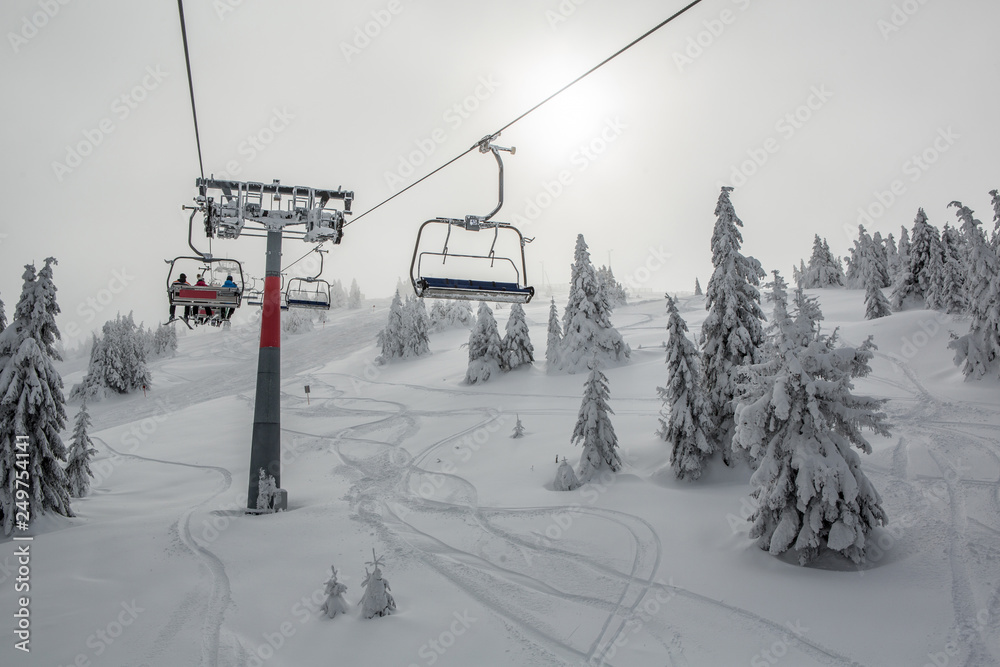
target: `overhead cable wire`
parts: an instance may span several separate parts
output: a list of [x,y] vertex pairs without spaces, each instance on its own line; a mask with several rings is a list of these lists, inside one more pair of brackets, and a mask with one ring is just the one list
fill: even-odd
[[182,0],[178,0],[178,8],[182,37],[189,89],[192,113],[193,117],[199,164],[200,174],[204,180],[204,171],[197,116],[189,51]]
[[[694,0],[673,14],[594,66],[510,121],[487,138],[492,138],[497,136],[580,81],[664,27],[704,0]],[[413,183],[352,219],[344,223],[345,227],[355,222],[384,205],[455,162],[470,152],[480,147],[481,140],[450,160],[419,179]]]

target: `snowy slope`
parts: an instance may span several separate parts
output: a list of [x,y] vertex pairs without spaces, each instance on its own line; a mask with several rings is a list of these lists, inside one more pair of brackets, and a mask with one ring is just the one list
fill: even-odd
[[[32,653],[25,657],[7,640],[0,647],[0,665],[326,665],[848,665],[996,664],[1000,656],[1000,518],[1000,458],[997,453],[1000,401],[996,383],[964,383],[946,348],[949,328],[962,331],[967,323],[922,310],[866,322],[861,291],[818,291],[828,326],[840,326],[845,341],[858,342],[872,332],[879,347],[872,376],[858,382],[860,390],[889,398],[893,438],[876,438],[863,466],[883,496],[890,521],[871,563],[862,569],[830,557],[806,569],[762,552],[747,538],[747,472],[713,468],[694,485],[658,472],[669,456],[656,435],[667,314],[660,299],[618,309],[613,320],[633,350],[631,364],[606,370],[625,469],[620,475],[569,493],[550,490],[558,456],[580,457],[569,443],[585,376],[547,376],[541,361],[477,386],[464,386],[467,332],[433,333],[429,357],[375,368],[374,335],[385,322],[386,309],[334,312],[324,327],[283,340],[282,486],[289,491],[290,511],[272,516],[244,517],[257,343],[252,324],[184,335],[176,358],[154,362],[151,393],[91,405],[99,478],[90,497],[74,502],[75,519],[40,521],[32,549]],[[352,606],[361,598],[361,581],[374,546],[399,608],[393,616],[365,621],[356,613],[329,621],[318,613],[331,563],[337,566]],[[13,609],[13,542],[0,542],[0,609]],[[543,358],[548,301],[542,298],[525,308],[537,357]],[[701,296],[678,303],[693,332],[705,317]],[[524,439],[509,438],[518,415],[527,429]],[[67,367],[67,387],[82,370]],[[509,311],[497,310],[501,328]]]

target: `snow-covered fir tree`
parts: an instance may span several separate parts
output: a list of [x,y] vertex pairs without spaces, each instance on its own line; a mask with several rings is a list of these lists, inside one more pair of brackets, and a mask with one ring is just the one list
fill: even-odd
[[451,326],[448,320],[448,301],[441,299],[432,299],[432,304],[429,312],[430,328],[431,331],[440,331],[448,328]]
[[428,354],[430,350],[428,333],[430,328],[430,321],[422,298],[418,298],[414,296],[408,296],[403,311],[403,357],[414,357]]
[[742,365],[758,363],[765,336],[762,323],[765,317],[760,305],[759,283],[764,273],[757,259],[743,256],[740,251],[743,238],[738,228],[744,225],[737,216],[729,197],[732,187],[722,187],[715,213],[717,218],[712,238],[712,261],[715,268],[707,287],[705,304],[708,314],[701,328],[702,362],[713,444],[720,451],[725,462],[730,464],[733,422],[732,402],[736,392],[735,374]]
[[177,332],[172,326],[160,324],[152,334],[149,350],[151,356],[155,358],[160,357],[174,356],[178,347]]
[[703,295],[703,291],[699,281],[697,277],[696,278],[695,282],[694,295],[697,296],[701,296]]
[[866,233],[863,225],[859,225],[859,237],[855,240],[846,257],[846,270],[844,276],[844,283],[846,287],[854,289],[861,287],[863,283],[861,276],[860,258],[862,238]]
[[656,388],[663,403],[658,434],[671,447],[671,465],[676,478],[697,480],[702,473],[706,459],[711,456],[715,449],[711,441],[711,425],[708,421],[708,409],[702,382],[699,353],[694,343],[687,336],[687,325],[679,313],[674,299],[669,294],[665,296],[668,315],[668,334],[666,358],[668,380],[666,386]]
[[546,367],[548,371],[557,370],[560,366],[560,350],[562,342],[562,333],[557,308],[553,297],[550,304],[547,332],[547,340],[545,356],[546,360]]
[[465,380],[469,385],[487,381],[492,377],[500,374],[502,367],[502,358],[503,350],[502,343],[494,316],[492,311],[486,302],[480,302],[476,324],[471,332],[468,344],[469,356],[469,363]]
[[617,438],[609,416],[614,413],[608,404],[610,394],[606,376],[599,370],[598,361],[592,360],[589,378],[585,381],[583,396],[577,422],[570,442],[582,445],[583,449],[581,456],[578,479],[584,484],[592,480],[597,475],[606,470],[617,472],[621,467]]
[[448,320],[453,327],[463,327],[470,330],[475,325],[476,319],[473,313],[471,305],[468,301],[462,300],[449,301],[448,316]]
[[1000,190],[995,189],[990,191],[992,205],[994,212],[994,228],[992,238],[992,246],[1000,252]]
[[797,554],[800,565],[810,562],[826,547],[857,562],[863,562],[873,529],[886,521],[879,494],[861,470],[860,459],[852,446],[871,454],[871,446],[862,434],[862,428],[884,436],[889,435],[881,400],[853,394],[853,379],[869,374],[873,346],[870,338],[857,348],[840,346],[836,332],[829,336],[821,333],[817,320],[818,306],[798,288],[795,297],[796,314],[789,314],[782,280],[775,280],[773,298],[775,309],[770,333],[774,355],[765,362],[748,368],[749,378],[737,405],[734,445],[745,449],[760,464],[751,479],[755,504],[750,535],[760,547],[777,556],[790,549]]
[[86,496],[89,492],[90,486],[90,480],[93,476],[90,466],[90,460],[96,452],[88,433],[91,422],[84,400],[76,416],[73,434],[70,444],[65,472],[70,495],[77,498]]
[[579,372],[587,368],[595,357],[600,364],[622,363],[630,357],[630,349],[610,321],[610,308],[602,295],[584,238],[581,233],[577,238],[574,261],[571,271],[571,281],[569,299],[563,314],[563,334],[560,349],[560,370],[571,373]]
[[507,321],[505,332],[502,342],[501,368],[506,371],[512,370],[526,364],[531,364],[534,360],[533,354],[534,350],[530,338],[525,313],[521,305],[516,303],[512,305],[510,315]]
[[404,334],[404,321],[403,302],[398,290],[394,295],[389,310],[387,324],[377,335],[377,340],[380,350],[380,355],[376,359],[376,363],[385,364],[395,359],[405,357]]
[[881,283],[881,279],[878,273],[869,266],[869,270],[864,277],[866,315],[866,319],[875,319],[891,315],[892,311],[889,301],[885,296],[882,290]]
[[929,224],[924,210],[920,208],[915,218],[911,235],[906,265],[901,267],[894,284],[891,302],[894,310],[901,310],[909,304],[924,304],[932,288],[934,273],[941,253],[938,229]]
[[604,299],[610,308],[627,305],[627,291],[615,278],[611,268],[603,265],[597,271],[598,285]]
[[343,286],[342,282],[339,280],[335,280],[331,285],[330,290],[331,304],[331,309],[339,309],[347,306],[348,300],[348,295]]
[[[896,243],[893,234],[889,233],[883,242],[883,247],[886,258],[886,264],[889,270],[889,277],[890,283],[884,287],[891,286],[893,278],[898,272],[899,266],[899,258]],[[880,236],[878,232],[873,236],[873,240],[876,235]]]
[[514,426],[511,438],[516,439],[523,437],[525,433],[525,429],[518,415],[517,414],[515,426]]
[[817,288],[840,287],[844,285],[844,277],[842,268],[838,260],[832,253],[826,240],[815,234],[812,254],[803,276],[802,283],[805,288]]
[[365,577],[362,584],[365,590],[362,598],[359,603],[362,607],[363,618],[370,619],[377,615],[381,617],[389,614],[397,608],[390,590],[388,581],[383,577],[381,569],[383,565],[382,558],[376,557],[373,549],[373,561],[365,563],[372,566],[373,570],[369,573],[367,567]]
[[364,298],[357,283],[356,279],[352,279],[352,281],[349,292],[347,305],[349,309],[357,309],[361,308]]
[[124,317],[118,314],[115,320],[110,320],[103,325],[101,336],[95,338],[87,373],[80,384],[73,386],[70,397],[88,400],[100,400],[112,394],[128,394],[151,384],[151,375],[147,365],[145,337],[142,329],[135,324],[133,317],[130,313]]
[[905,226],[901,226],[899,240],[896,246],[897,249],[895,271],[892,276],[893,285],[899,280],[901,275],[909,269],[910,239],[908,230]]
[[5,310],[4,302],[0,298],[0,332],[1,334],[7,325],[7,320]]
[[345,614],[349,611],[349,607],[344,597],[348,587],[338,581],[338,573],[335,566],[331,565],[331,576],[324,585],[324,592],[327,596],[320,610],[329,618],[334,618],[339,614]]
[[[883,283],[880,287],[890,287],[892,283],[892,275],[889,260],[887,241],[882,238],[880,232],[877,231],[871,236],[874,254],[874,260],[877,264],[879,274],[882,278]],[[895,252],[894,246],[892,251]]]
[[800,263],[798,267],[793,266],[792,270],[793,282],[797,285],[801,284],[805,278],[806,269],[804,261],[800,259]]
[[311,332],[314,328],[314,324],[311,311],[295,308],[291,308],[281,315],[280,322],[282,333],[287,335],[291,335]]
[[974,217],[974,211],[956,201],[949,204],[957,209],[956,215],[962,222],[962,233],[965,240],[967,273],[965,277],[966,293],[971,321],[968,333],[951,341],[949,347],[955,350],[955,364],[961,366],[966,379],[1000,378],[1000,259],[981,228],[981,222]]
[[927,307],[955,314],[965,313],[967,305],[965,295],[965,275],[967,271],[965,260],[965,251],[962,237],[958,230],[946,223],[941,232],[937,253],[932,264],[931,279],[927,296]]
[[[25,265],[22,292],[11,321],[0,335],[0,521],[5,535],[10,535],[15,526],[16,512],[26,510],[32,518],[51,512],[65,516],[72,516],[66,476],[61,463],[66,461],[67,451],[60,436],[66,421],[63,381],[54,365],[58,357],[53,343],[61,337],[54,319],[61,312],[55,297],[56,289],[52,279],[52,265],[56,263],[50,256],[38,274],[33,264]],[[18,472],[26,470],[30,486],[28,502],[19,506],[16,496]],[[18,452],[28,453],[27,457],[18,458]]]
[[571,491],[579,488],[581,484],[572,467],[564,456],[557,470],[553,485],[554,489],[558,491]]

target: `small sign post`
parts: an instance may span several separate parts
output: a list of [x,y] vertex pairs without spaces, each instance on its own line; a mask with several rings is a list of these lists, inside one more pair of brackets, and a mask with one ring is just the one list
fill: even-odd
[[309,397],[310,391],[310,386],[305,384],[304,389],[307,399],[307,405],[311,404],[310,403]]

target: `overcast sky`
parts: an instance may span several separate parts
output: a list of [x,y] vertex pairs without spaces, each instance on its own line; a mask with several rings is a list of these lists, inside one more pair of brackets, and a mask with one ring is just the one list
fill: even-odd
[[[989,190],[999,187],[1000,50],[996,38],[1000,3],[988,0],[766,0],[705,0],[689,12],[505,132],[498,143],[518,148],[506,161],[506,204],[496,219],[525,221],[530,282],[567,282],[575,235],[584,232],[596,264],[611,262],[618,278],[654,290],[690,290],[697,275],[705,285],[711,271],[709,243],[719,185],[737,184],[732,201],[745,224],[745,251],[787,275],[818,232],[842,255],[856,232],[860,209],[869,211],[868,231],[896,232],[923,206],[938,227],[955,219],[946,204],[960,198],[992,228]],[[185,5],[206,173],[248,180],[354,190],[359,214],[461,152],[686,4],[682,1],[376,0],[346,3],[315,0],[188,0]],[[7,0],[0,4],[2,100],[0,293],[10,317],[19,294],[23,264],[55,255],[64,336],[70,345],[120,310],[149,323],[165,318],[165,258],[186,253],[187,219],[180,206],[191,203],[198,166],[175,2]],[[368,296],[387,296],[408,267],[418,225],[429,217],[487,213],[496,202],[496,169],[492,158],[475,152],[347,229],[343,244],[328,255],[326,277],[358,281]],[[214,242],[214,252],[242,259],[251,274],[263,273],[262,239]],[[300,240],[285,241],[285,264],[309,249]]]

